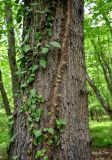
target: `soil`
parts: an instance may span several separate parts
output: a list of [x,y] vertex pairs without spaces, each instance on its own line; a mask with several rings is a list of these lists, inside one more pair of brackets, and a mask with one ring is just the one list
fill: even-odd
[[112,160],[112,148],[102,148],[104,149],[99,149],[92,151],[92,159],[90,160]]

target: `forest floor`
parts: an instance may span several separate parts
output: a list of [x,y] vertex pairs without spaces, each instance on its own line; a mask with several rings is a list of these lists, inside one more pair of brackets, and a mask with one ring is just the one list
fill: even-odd
[[90,160],[112,160],[112,148],[101,148],[103,149],[99,149],[92,151],[92,159]]
[[[112,160],[112,148],[102,148],[104,149],[99,149],[92,151],[92,156],[90,160]],[[4,158],[4,157],[0,152],[0,160],[6,160],[6,158]]]

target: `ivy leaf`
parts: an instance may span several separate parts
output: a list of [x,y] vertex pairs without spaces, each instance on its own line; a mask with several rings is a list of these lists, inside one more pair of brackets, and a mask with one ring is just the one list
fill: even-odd
[[61,44],[59,42],[55,41],[51,42],[50,41],[50,45],[56,48],[61,48]]
[[36,117],[35,120],[37,122],[41,121],[40,120],[40,117]]
[[54,129],[52,128],[44,128],[44,130],[42,131],[47,132],[53,135],[54,133]]
[[20,88],[25,88],[27,86],[26,83],[24,83],[20,85]]
[[28,121],[30,122],[34,121],[32,119],[32,117],[28,117]]
[[45,69],[47,65],[47,63],[45,59],[40,59],[40,61],[39,62],[41,67]]
[[31,105],[31,110],[34,111],[35,111],[36,107],[36,105],[34,104]]
[[38,65],[34,65],[32,68],[32,73],[33,73],[38,69]]
[[31,76],[30,76],[27,81],[28,84],[31,84],[34,80],[35,78]]
[[47,54],[49,51],[50,50],[46,47],[44,48],[42,48],[42,52],[43,54]]
[[37,159],[44,156],[44,155],[46,151],[45,149],[41,150],[40,150],[36,152],[35,158],[37,158]]
[[49,160],[47,156],[44,156],[44,160]]
[[52,134],[53,136],[54,132],[54,129],[52,128],[48,128],[48,133]]
[[30,33],[26,34],[24,38],[24,42],[28,42],[29,38],[29,34]]
[[38,102],[44,103],[45,101],[44,97],[42,95],[38,95]]
[[23,48],[23,50],[26,54],[30,49],[31,51],[31,47],[28,45],[24,45]]
[[17,76],[22,77],[24,73],[25,73],[27,72],[21,69],[19,69],[16,73]]
[[39,130],[34,129],[33,132],[33,133],[37,139],[38,138],[41,136],[42,136],[42,132],[43,131]]
[[19,157],[18,156],[14,156],[13,155],[12,160],[17,160]]
[[56,122],[57,127],[59,128],[65,126],[66,124],[65,120],[61,119],[57,119]]
[[37,117],[41,117],[42,113],[43,113],[43,109],[39,108],[41,109],[37,109],[36,111],[36,115]]
[[37,91],[36,93],[36,89],[32,89],[30,92],[30,94],[32,98],[35,97],[36,97]]
[[42,33],[40,32],[36,32],[35,37],[37,41],[38,39],[38,41],[42,39]]

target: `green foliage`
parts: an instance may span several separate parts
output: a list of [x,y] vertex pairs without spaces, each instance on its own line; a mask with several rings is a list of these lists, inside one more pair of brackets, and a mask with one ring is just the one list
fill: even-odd
[[18,160],[18,156],[13,156],[12,160]]
[[41,136],[42,136],[42,131],[40,130],[35,130],[34,128],[33,133],[37,139]]
[[42,52],[43,54],[47,54],[49,52],[49,48],[45,47],[46,48],[42,48]]
[[53,128],[43,128],[45,129],[42,131],[47,132],[50,134],[54,135],[55,132]]
[[[47,66],[47,54],[53,49],[61,49],[61,43],[56,40],[52,41],[51,40],[53,33],[52,27],[54,19],[51,12],[47,9],[36,11],[41,15],[47,14],[45,25],[44,32],[39,31],[35,33],[34,38],[36,41],[36,53],[32,54],[31,60],[26,58],[27,53],[34,52],[29,44],[30,34],[31,30],[26,31],[25,37],[24,35],[21,49],[23,54],[20,53],[21,29],[18,29],[21,25],[23,13],[28,14],[32,11],[32,7],[38,6],[40,3],[33,3],[30,8],[24,8],[23,4],[19,5],[17,0],[15,2],[12,0],[10,2],[13,7],[13,14],[15,26],[16,38],[17,43],[16,47],[18,64],[19,66],[20,60],[23,67],[19,68],[17,75],[21,78],[25,78],[25,82],[21,82],[20,89],[28,96],[21,105],[21,112],[25,112],[27,116],[27,124],[30,131],[34,138],[36,145],[44,141],[50,146],[60,144],[59,134],[63,132],[66,125],[65,121],[59,117],[55,121],[55,125],[51,128],[41,128],[41,130],[35,127],[40,121],[43,113],[44,113],[44,109],[40,108],[40,104],[46,102],[45,98],[37,92],[35,88],[31,89],[32,85],[35,80],[36,73],[39,71],[40,67],[45,70]],[[112,103],[111,96],[108,89],[108,85],[105,79],[103,69],[99,60],[97,52],[99,53],[102,61],[105,65],[109,64],[111,71],[112,69],[112,58],[111,49],[112,44],[109,21],[111,23],[111,14],[112,2],[99,0],[92,1],[86,0],[85,3],[86,8],[89,14],[85,14],[85,47],[86,57],[87,71],[95,81],[96,85],[100,90],[102,95],[106,98],[111,105]],[[1,18],[0,27],[0,34],[1,38],[0,42],[1,46],[0,57],[0,67],[3,73],[3,80],[8,96],[8,97],[12,107],[13,105],[11,85],[11,76],[8,59],[7,50],[6,32],[4,18],[4,11],[3,2],[0,2],[0,20]],[[111,126],[111,122],[103,121],[105,122],[90,122],[90,126],[91,134],[93,138],[93,148],[102,147],[112,145]],[[0,148],[5,149],[10,142],[14,140],[15,136],[9,138],[9,134],[8,127],[12,125],[14,121],[10,121],[9,125],[7,118],[4,114],[4,110],[0,112]],[[89,107],[101,107],[98,101],[90,87],[88,85],[88,88],[92,94],[92,96],[89,96]],[[48,158],[45,154],[47,149],[43,149],[36,152],[35,158],[38,159],[43,158],[44,160],[48,160]],[[29,68],[25,68],[24,65],[28,59],[32,64]],[[38,62],[34,62],[34,57],[38,55]],[[60,84],[61,80],[60,75],[57,75],[58,81]],[[52,117],[52,112],[49,112],[47,116]],[[18,159],[18,157],[14,155],[13,159]],[[3,108],[3,104],[1,102],[0,107]],[[53,105],[56,107],[59,105],[55,104]],[[47,35],[45,40],[44,41],[45,35]],[[44,40],[43,45],[41,42]],[[11,27],[11,25],[8,26]],[[57,95],[60,96],[60,94]]]
[[0,153],[4,156],[4,160],[7,154],[6,151],[7,153],[7,149],[9,145],[10,141],[10,136],[8,126],[8,119],[6,115],[4,110],[2,109],[0,109]]
[[26,53],[31,50],[31,47],[28,45],[23,45],[23,48],[22,48],[25,53]]
[[38,70],[38,65],[34,65],[32,68],[32,73],[36,73],[34,72]]
[[111,134],[112,130],[112,123],[106,116],[106,120],[105,118],[102,122],[92,121],[90,121],[90,130],[92,138],[92,146],[94,149],[99,148],[107,147],[112,146],[112,132]]
[[39,62],[41,67],[45,69],[47,65],[47,61],[46,60],[42,58],[42,60],[41,58]]
[[50,41],[50,45],[56,48],[61,48],[61,44],[59,42],[55,41],[51,42]]
[[44,160],[49,160],[47,156],[44,156]]
[[[111,79],[112,63],[111,64],[112,54],[111,52],[112,48],[112,42],[111,38],[112,34],[112,27],[110,27],[111,23],[110,23],[112,19],[111,16],[110,8],[112,7],[112,2],[110,1],[107,2],[102,0],[97,0],[93,1],[87,0],[85,2],[85,47],[86,59],[87,71],[92,79],[93,79],[101,94],[110,106],[112,106],[112,100],[109,88],[112,84],[109,79]],[[91,105],[94,101],[96,104],[96,106],[98,106],[102,107],[97,98],[94,94],[92,89],[88,86],[88,89],[91,94],[90,96],[89,94],[89,105]]]
[[39,158],[44,157],[46,150],[47,149],[45,149],[37,151],[35,157],[37,159],[41,159]]

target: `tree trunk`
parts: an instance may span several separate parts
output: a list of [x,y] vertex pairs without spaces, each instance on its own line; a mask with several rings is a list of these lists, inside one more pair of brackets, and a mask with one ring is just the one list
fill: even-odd
[[1,93],[4,106],[6,113],[7,116],[10,116],[11,115],[11,111],[8,99],[7,94],[4,87],[2,79],[2,74],[0,69],[0,89]]
[[16,108],[17,97],[18,85],[19,83],[17,75],[16,76],[17,68],[16,58],[15,39],[14,25],[13,22],[13,15],[11,3],[9,0],[8,2],[4,2],[5,6],[5,11],[6,25],[7,29],[8,45],[8,56],[11,73],[12,81],[12,89],[13,95],[14,105]]
[[100,102],[103,108],[106,112],[110,118],[111,120],[112,118],[112,111],[111,107],[107,101],[103,98],[100,92],[94,83],[90,78],[88,74],[86,77],[86,78],[89,84],[93,90],[96,96]]
[[[27,100],[29,92],[32,88],[37,90],[39,95],[42,95],[46,100],[44,103],[41,99],[41,103],[36,103],[38,109],[44,109],[44,113],[43,113],[39,124],[34,122],[33,125],[32,130],[37,129],[42,131],[42,137],[44,137],[41,141],[41,143],[34,144],[35,139],[31,132],[28,129],[27,121],[29,116],[31,116],[32,112],[28,110],[20,113],[20,103],[18,100],[18,106],[17,113],[15,116],[15,121],[13,131],[15,138],[14,142],[10,145],[9,158],[11,160],[13,156],[18,156],[18,159],[23,160],[32,160],[36,159],[35,156],[38,157],[38,151],[45,151],[44,156],[42,154],[39,159],[43,159],[47,160],[47,156],[51,160],[89,160],[90,156],[89,145],[90,143],[88,131],[88,111],[87,104],[86,81],[85,73],[84,50],[83,41],[84,37],[83,30],[83,0],[64,0],[40,2],[36,6],[36,1],[31,2],[28,0],[25,1],[25,7],[32,7],[31,12],[25,15],[24,20],[24,36],[26,31],[30,28],[30,39],[26,44],[31,46],[31,50],[24,54],[24,58],[22,61],[21,66],[25,68],[27,71],[24,76],[25,78],[21,80],[23,86],[27,85],[27,88],[22,91],[23,102]],[[55,48],[51,47],[49,50],[49,53],[45,55],[39,54],[41,49],[35,48],[38,42],[41,44],[42,50],[45,44],[50,44]],[[29,69],[36,64],[39,66],[38,70],[35,75],[35,81],[31,80],[32,75],[29,76]],[[43,37],[36,42],[35,37],[38,31],[38,35],[42,33]],[[44,131],[45,127],[46,129],[50,128],[55,135],[48,133],[49,131]],[[52,36],[47,34],[51,28],[53,34]],[[47,140],[51,143],[53,140],[53,144],[49,144]],[[43,14],[42,10],[47,12]],[[47,68],[45,62],[47,59]],[[64,120],[66,121],[66,125],[64,125]],[[61,42],[61,49],[60,44],[56,42]],[[61,133],[62,129],[64,129],[63,133]],[[26,84],[25,79],[28,79]]]

